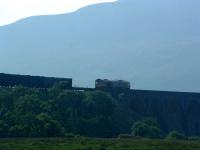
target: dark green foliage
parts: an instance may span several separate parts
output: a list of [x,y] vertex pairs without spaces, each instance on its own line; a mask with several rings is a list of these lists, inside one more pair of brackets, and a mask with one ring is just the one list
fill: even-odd
[[68,133],[72,133],[76,135],[81,135],[99,137],[110,137],[114,136],[115,132],[112,127],[113,121],[112,115],[114,111],[115,107],[115,102],[112,97],[108,94],[103,92],[96,91],[90,92],[85,92],[69,90],[65,90],[65,83],[63,82],[55,85],[52,89],[41,89],[27,88],[20,86],[15,87],[11,88],[0,88],[0,137],[58,137],[67,135]]
[[[197,100],[199,94],[194,94],[195,98],[190,100],[179,101],[177,96],[174,101],[169,96],[169,100],[162,100],[160,96],[152,96],[151,98],[152,93],[148,94],[141,93],[136,90],[128,92],[116,91],[105,92],[97,91],[84,91],[66,90],[65,83],[62,82],[49,89],[28,88],[22,86],[18,86],[10,88],[2,87],[0,89],[0,137],[48,137],[64,136],[70,133],[76,135],[94,137],[117,137],[120,133],[130,134],[132,125],[136,121],[134,135],[151,138],[158,138],[162,137],[170,131],[179,129],[188,135],[189,132],[192,135],[199,135],[199,119],[197,119],[199,112],[199,104]],[[156,118],[157,122],[148,119],[141,122],[136,122],[150,116]],[[161,97],[168,98],[168,94],[165,95]],[[160,129],[161,126],[162,132]]]
[[58,121],[51,119],[53,118],[49,116],[49,115],[45,113],[42,113],[36,116],[36,125],[35,125],[37,132],[35,131],[36,134],[38,131],[38,135],[35,136],[48,137],[50,135],[52,137],[60,136],[64,136],[65,135],[64,128],[60,125]]
[[154,138],[161,138],[161,131],[158,124],[157,123],[157,122],[151,119],[144,119],[146,120],[139,121],[134,123],[132,129],[132,134],[137,137],[137,136],[139,137]]
[[199,150],[200,148],[200,144],[199,142],[183,141],[176,141],[158,140],[136,139],[99,139],[77,138],[45,138],[40,138],[32,139],[24,138],[22,139],[0,139],[0,149],[3,150]]
[[187,140],[188,139],[184,134],[177,131],[171,131],[166,138],[170,140]]

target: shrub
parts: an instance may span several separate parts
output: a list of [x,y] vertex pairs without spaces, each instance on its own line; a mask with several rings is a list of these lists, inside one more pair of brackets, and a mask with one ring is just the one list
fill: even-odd
[[166,138],[166,139],[173,140],[187,140],[188,139],[184,134],[177,131],[171,131]]
[[146,120],[139,121],[134,123],[132,127],[132,134],[135,136],[143,137],[148,138],[161,138],[161,131],[158,124],[157,123],[157,122],[151,119],[144,119]]

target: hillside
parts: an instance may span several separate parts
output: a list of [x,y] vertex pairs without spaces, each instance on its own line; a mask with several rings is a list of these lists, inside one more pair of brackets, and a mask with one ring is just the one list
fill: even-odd
[[76,85],[93,87],[93,81],[98,78],[125,79],[132,82],[133,87],[144,89],[152,89],[180,91],[200,91],[200,71],[196,68],[199,68],[199,44],[200,32],[199,28],[200,24],[199,13],[200,2],[195,0],[189,1],[170,0],[166,1],[153,0],[151,1],[142,0],[138,1],[128,0],[120,0],[119,2],[111,4],[102,4],[84,8],[74,13],[64,15],[31,17],[7,26],[0,27],[0,68],[1,72],[51,76],[66,77],[74,77]]

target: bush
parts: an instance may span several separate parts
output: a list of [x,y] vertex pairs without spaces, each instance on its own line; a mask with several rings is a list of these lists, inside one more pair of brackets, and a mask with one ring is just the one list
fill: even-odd
[[134,123],[132,129],[132,134],[135,136],[149,138],[161,138],[161,131],[158,124],[157,123],[157,122],[151,119],[144,119],[146,120],[139,121]]
[[166,138],[166,139],[173,140],[187,140],[188,139],[184,134],[177,131],[171,131]]

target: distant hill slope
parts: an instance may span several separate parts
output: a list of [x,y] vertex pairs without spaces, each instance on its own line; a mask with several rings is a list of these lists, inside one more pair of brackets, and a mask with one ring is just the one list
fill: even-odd
[[32,17],[4,27],[0,27],[0,68],[1,72],[28,74],[36,75],[37,74],[51,76],[73,77],[76,84],[84,86],[93,86],[94,79],[99,78],[125,79],[131,81],[134,87],[145,89],[176,90],[183,91],[200,91],[200,75],[199,66],[200,32],[199,28],[200,24],[199,12],[200,2],[195,0],[189,1],[172,0],[164,1],[154,0],[150,1],[142,0],[138,1],[130,0],[120,0],[119,2],[111,4],[104,4],[92,6],[82,9],[78,12],[64,15]]

